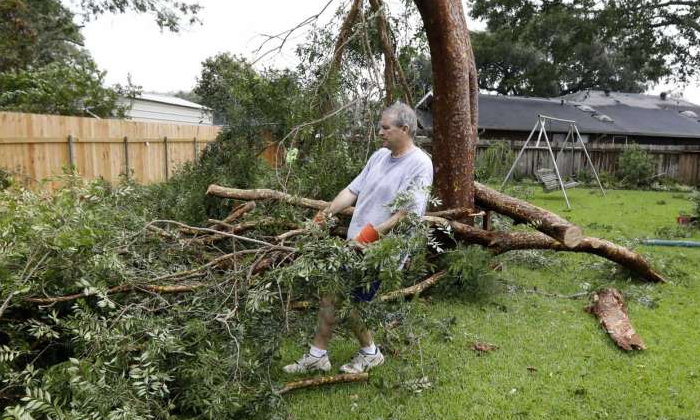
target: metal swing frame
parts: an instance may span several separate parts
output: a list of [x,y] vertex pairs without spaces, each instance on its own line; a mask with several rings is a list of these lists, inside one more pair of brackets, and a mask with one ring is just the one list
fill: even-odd
[[[533,137],[534,133],[539,129],[539,133],[535,144],[533,148],[538,148],[543,137],[552,162],[557,179],[569,210],[571,206],[557,163],[557,161],[566,148],[567,142],[571,141],[570,149],[572,156],[572,170],[575,164],[573,159],[576,141],[580,144],[587,161],[590,165],[598,185],[603,195],[605,195],[605,191],[599,179],[598,174],[582,139],[575,121],[552,117],[540,114],[533,128],[501,185],[500,190],[502,191],[510,178]],[[568,123],[568,130],[567,135],[556,157],[554,155],[545,125],[546,121],[554,121]]]

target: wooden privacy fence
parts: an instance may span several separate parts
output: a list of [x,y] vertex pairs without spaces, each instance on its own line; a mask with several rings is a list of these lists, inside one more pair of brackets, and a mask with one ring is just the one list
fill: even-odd
[[[663,174],[681,183],[689,185],[700,185],[700,146],[690,145],[686,146],[664,145],[640,145],[654,160],[656,164],[656,174]],[[587,149],[596,168],[600,172],[616,173],[619,155],[628,147],[620,144],[586,144]],[[541,167],[552,167],[550,155],[546,147],[535,149],[527,148],[515,171],[521,176],[534,177],[534,173]],[[580,146],[572,153],[568,148],[562,153],[557,162],[562,175],[574,173],[581,169],[586,168],[586,159]],[[477,151],[478,156],[497,140],[479,140]],[[504,140],[511,148],[515,155],[521,150],[524,141],[518,141]],[[561,149],[561,143],[555,143],[551,146],[556,156]]]
[[126,120],[89,118],[4,112],[0,112],[0,167],[25,180],[37,181],[60,174],[64,167],[73,166],[84,177],[90,179],[101,177],[109,181],[117,181],[123,173],[141,183],[153,183],[167,180],[179,165],[195,159],[206,144],[215,140],[221,128],[216,126],[136,122]]

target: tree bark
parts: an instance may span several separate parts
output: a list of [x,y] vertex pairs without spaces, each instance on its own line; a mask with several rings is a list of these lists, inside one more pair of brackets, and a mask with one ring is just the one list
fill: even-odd
[[382,9],[381,0],[369,0],[372,12],[376,15],[375,18],[377,26],[378,34],[383,50],[385,69],[384,67],[385,99],[385,105],[388,106],[394,102],[393,94],[395,89],[395,79],[393,46],[389,38],[389,29]]
[[595,315],[599,320],[600,324],[618,346],[625,350],[644,350],[645,346],[641,338],[632,327],[624,300],[620,292],[613,288],[608,288],[596,292],[593,296],[593,304],[586,308],[586,311]]
[[340,66],[342,59],[342,54],[346,44],[351,34],[352,28],[362,7],[363,0],[353,0],[351,7],[342,24],[334,48],[334,53],[329,74],[335,73]]
[[584,238],[582,229],[553,213],[534,205],[491,189],[475,181],[475,199],[476,205],[483,209],[492,210],[509,217],[520,223],[527,223],[536,229],[555,239],[570,248],[577,246]]
[[584,237],[578,245],[570,248],[544,234],[537,232],[503,232],[482,230],[465,224],[436,217],[426,216],[426,220],[433,223],[451,226],[456,236],[467,243],[478,244],[491,249],[495,254],[499,254],[514,250],[535,249],[589,253],[600,256],[617,263],[635,273],[647,281],[665,283],[665,279],[650,266],[648,262],[638,254],[604,239],[589,237]]
[[473,55],[463,9],[460,0],[414,0],[422,17],[430,48],[433,73],[433,94],[434,134],[432,148],[435,174],[434,185],[437,197],[441,199],[443,208],[467,208],[474,212],[474,166],[476,146],[477,103],[476,99],[478,91]]

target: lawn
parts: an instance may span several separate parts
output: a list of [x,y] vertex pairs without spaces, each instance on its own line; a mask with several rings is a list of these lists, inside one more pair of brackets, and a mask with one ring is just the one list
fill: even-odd
[[[503,268],[498,286],[480,296],[449,296],[438,292],[414,302],[397,305],[396,312],[411,312],[405,325],[376,338],[387,356],[387,364],[371,372],[369,382],[298,391],[285,397],[293,419],[416,419],[420,418],[471,419],[607,418],[612,419],[699,419],[700,410],[700,249],[635,246],[635,239],[655,237],[675,228],[675,218],[679,212],[691,210],[691,203],[684,194],[663,192],[609,191],[604,198],[593,190],[577,189],[569,191],[573,209],[568,212],[560,193],[545,194],[533,188],[528,200],[560,214],[583,227],[587,235],[606,238],[634,248],[648,257],[670,282],[664,285],[651,285],[630,279],[605,260],[586,254],[526,252],[503,257]],[[635,353],[624,353],[615,346],[593,316],[583,312],[588,300],[548,296],[540,292],[567,295],[611,285],[625,293],[632,322],[649,349]],[[330,352],[335,369],[356,351],[354,340],[342,334],[333,341]],[[302,353],[308,335],[287,338],[280,366]],[[497,350],[481,355],[470,349],[475,340],[499,346]],[[287,379],[278,367],[274,376],[280,381]],[[697,232],[690,239],[700,240]]]

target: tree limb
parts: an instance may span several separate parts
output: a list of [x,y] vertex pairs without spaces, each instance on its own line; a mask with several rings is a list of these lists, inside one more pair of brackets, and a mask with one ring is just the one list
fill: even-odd
[[314,378],[291,382],[288,383],[274,393],[281,395],[291,391],[305,388],[344,383],[367,382],[369,377],[367,372],[362,373],[346,374],[340,374],[332,376]]

